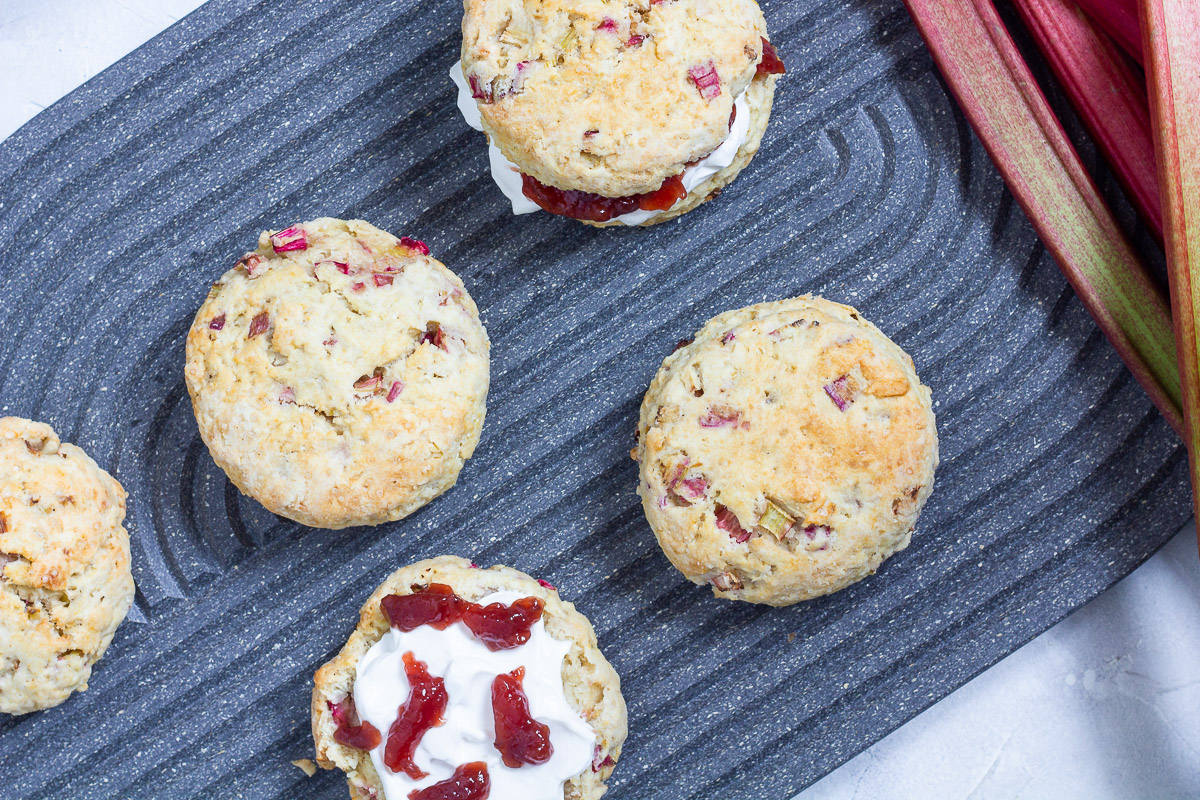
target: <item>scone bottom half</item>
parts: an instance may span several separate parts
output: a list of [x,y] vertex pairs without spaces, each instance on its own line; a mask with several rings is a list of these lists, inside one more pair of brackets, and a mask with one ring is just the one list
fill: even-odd
[[275,513],[312,527],[335,528],[383,523],[405,517],[450,488],[480,439],[489,380],[489,342],[476,306],[459,277],[431,256],[428,246],[419,240],[394,236],[363,221],[323,218],[261,235],[257,249],[244,255],[212,286],[188,333],[185,376],[199,431],[212,456],[237,487]]
[[[702,10],[696,0],[556,2],[529,9],[518,4],[468,0],[465,4],[459,104],[469,123],[488,134],[493,175],[518,214],[539,208],[595,225],[649,225],[671,219],[716,196],[743,169],[757,151],[769,117],[776,77],[786,70],[768,37],[761,11],[753,0],[710,0]],[[467,96],[479,110],[463,107]]]
[[101,659],[134,600],[134,584],[131,573],[129,537],[123,525],[126,495],[121,485],[79,448],[61,441],[49,425],[15,417],[0,418],[0,713],[23,714],[60,705],[75,691],[86,690],[93,666]]
[[[502,565],[483,570],[466,559],[445,555],[400,568],[378,587],[362,608],[358,625],[339,654],[315,672],[311,721],[319,766],[345,771],[351,798],[521,797],[530,800],[593,800],[602,796],[626,738],[627,716],[618,676],[600,652],[591,624],[549,584]],[[393,675],[402,673],[407,680],[398,684]],[[432,736],[427,730],[441,718]]]
[[907,546],[921,510],[931,492],[938,459],[937,433],[929,389],[920,383],[909,356],[853,308],[808,295],[719,314],[664,361],[643,401],[633,456],[639,463],[639,491],[650,526],[669,561],[692,582],[710,586],[717,597],[783,606],[835,592],[875,572],[885,559]]

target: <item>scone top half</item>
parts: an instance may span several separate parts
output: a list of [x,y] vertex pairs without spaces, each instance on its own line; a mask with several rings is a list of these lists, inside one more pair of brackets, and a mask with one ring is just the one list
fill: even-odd
[[549,186],[616,198],[654,192],[668,179],[716,149],[729,134],[735,99],[749,87],[763,58],[767,33],[763,15],[754,0],[548,0],[465,0],[462,54],[463,70],[481,110],[484,129],[506,157],[528,175]]
[[61,704],[73,691],[86,689],[93,665],[103,656],[134,597],[128,534],[123,525],[126,495],[121,485],[79,448],[63,442],[48,425],[14,417],[0,418],[0,713],[21,714]]
[[475,304],[458,277],[430,255],[423,242],[396,237],[365,222],[322,218],[275,233],[263,232],[257,251],[247,254],[213,286],[188,333],[185,375],[201,435],[215,460],[237,486],[273,512],[315,527],[336,528],[398,520],[451,487],[479,440],[489,379],[489,343]]
[[[325,768],[345,771],[351,797],[383,800],[385,793],[380,771],[390,769],[381,757],[390,739],[386,724],[379,727],[380,739],[369,751],[345,744],[336,737],[340,724],[360,725],[368,719],[355,700],[364,700],[359,682],[372,680],[369,666],[366,679],[361,671],[389,635],[397,634],[381,604],[390,595],[411,596],[439,584],[471,604],[498,593],[540,600],[543,605],[539,625],[566,653],[561,662],[561,696],[565,697],[565,710],[588,736],[582,743],[586,763],[579,773],[562,780],[560,795],[551,784],[537,781],[543,765],[523,764],[514,769],[519,779],[535,781],[531,790],[537,798],[559,797],[569,800],[595,800],[603,795],[627,734],[627,714],[618,676],[600,652],[592,625],[550,585],[502,565],[482,570],[461,557],[445,556],[422,561],[397,570],[376,590],[362,607],[359,624],[339,653],[316,672],[312,701],[312,725],[318,763]],[[444,675],[451,708],[446,726],[437,728],[446,757],[452,761],[492,745],[491,706],[467,728],[479,725],[472,750],[444,741],[444,737],[462,735],[463,717],[453,709],[462,692],[477,692],[485,698],[496,673],[510,671],[512,661],[529,664],[522,652],[533,645],[532,638],[526,645],[492,654],[507,665],[494,669],[489,660],[464,664],[455,683],[448,672],[456,667],[453,642],[463,624],[459,621],[440,631],[423,624],[413,630],[411,642],[426,642],[426,650],[415,649],[410,655],[419,661],[427,658],[431,675]],[[496,772],[502,768],[491,758],[492,797],[499,797],[497,785],[508,785]],[[536,718],[539,693],[531,689],[529,704]],[[407,704],[413,699],[407,689],[396,694],[397,703]],[[463,675],[473,675],[474,687],[460,685]],[[417,766],[428,771],[432,763],[423,757]],[[432,652],[445,642],[447,656]],[[434,662],[449,657],[449,665]],[[525,680],[533,679],[533,664]]]
[[650,524],[670,561],[694,583],[711,585],[717,596],[783,606],[836,591],[872,573],[886,558],[906,546],[921,509],[930,494],[938,458],[936,426],[928,388],[921,384],[908,355],[852,308],[811,296],[730,311],[711,320],[690,343],[665,360],[642,403],[635,457],[640,461],[639,493]]

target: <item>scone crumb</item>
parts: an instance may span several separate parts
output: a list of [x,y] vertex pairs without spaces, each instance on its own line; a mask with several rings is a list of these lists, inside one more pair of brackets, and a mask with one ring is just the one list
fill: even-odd
[[0,417],[0,714],[23,714],[59,705],[73,693],[86,690],[93,666],[104,654],[131,605],[134,595],[128,534],[124,527],[125,493],[121,485],[80,448],[61,441],[49,425],[15,417]]
[[311,759],[299,759],[289,762],[301,770],[310,778],[314,776],[317,771],[317,767]]

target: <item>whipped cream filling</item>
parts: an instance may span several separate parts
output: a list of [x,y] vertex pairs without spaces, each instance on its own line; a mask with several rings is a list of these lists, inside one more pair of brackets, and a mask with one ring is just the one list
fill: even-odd
[[[565,782],[591,768],[595,745],[595,732],[567,702],[561,675],[562,662],[572,645],[552,638],[545,630],[543,619],[533,625],[529,641],[517,648],[492,652],[460,621],[440,631],[427,624],[407,633],[393,628],[362,657],[357,666],[353,695],[358,714],[381,732],[383,742],[369,753],[388,800],[406,800],[409,794],[449,778],[460,764],[485,761],[491,782],[490,798],[497,800],[562,800]],[[426,664],[430,674],[444,679],[448,702],[443,724],[424,733],[412,761],[429,776],[417,781],[388,769],[383,761],[389,729],[410,695],[402,657],[407,651]],[[495,734],[491,697],[493,678],[524,666],[523,686],[533,718],[549,727],[553,755],[545,764],[507,768],[494,744]],[[499,591],[477,601],[482,605],[498,602],[509,604],[526,595],[513,591]]]
[[[683,185],[689,193],[706,180],[733,163],[738,152],[747,139],[750,120],[750,114],[743,92],[735,100],[736,115],[728,137],[711,153],[695,165],[686,168],[682,176]],[[519,215],[541,210],[539,206],[523,194],[520,169],[491,142],[489,136],[489,160],[493,180],[512,204],[513,213]],[[481,113],[470,89],[459,60],[452,69],[449,75],[457,87],[457,107],[469,126],[482,132]],[[653,210],[639,210],[613,218],[626,225],[639,225],[664,212]]]

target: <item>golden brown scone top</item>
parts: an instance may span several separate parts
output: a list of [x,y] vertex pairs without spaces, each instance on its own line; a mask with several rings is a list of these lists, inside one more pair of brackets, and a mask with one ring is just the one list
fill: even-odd
[[[754,79],[767,29],[760,9],[753,0],[545,0],[465,0],[462,54],[463,70],[479,101],[485,130],[503,153],[526,173],[549,185],[617,197],[657,190],[666,177],[680,173],[686,163],[705,157],[727,137],[734,98]],[[703,96],[695,81],[707,82],[710,69],[719,79],[719,92],[708,88]]]
[[187,338],[186,380],[201,435],[215,460],[238,487],[274,512],[311,526],[335,528],[393,520],[407,515],[450,487],[479,439],[489,378],[489,343],[476,307],[459,278],[415,242],[410,244],[365,222],[321,218],[297,227],[305,233],[306,249],[275,251],[270,233],[263,233],[257,249],[221,278],[199,310]]
[[643,402],[636,455],[641,464],[639,489],[649,521],[671,562],[695,583],[711,583],[719,596],[783,605],[838,590],[870,573],[888,556],[907,545],[916,517],[930,492],[937,461],[937,436],[928,388],[920,384],[909,357],[853,309],[817,298],[802,297],[725,313],[708,322],[692,343],[666,359]]
[[14,417],[0,418],[0,712],[23,713],[60,704],[77,689],[86,689],[92,665],[104,654],[118,625],[124,619],[133,597],[128,534],[122,526],[125,513],[125,493],[120,485],[79,448],[61,441],[50,426]]

